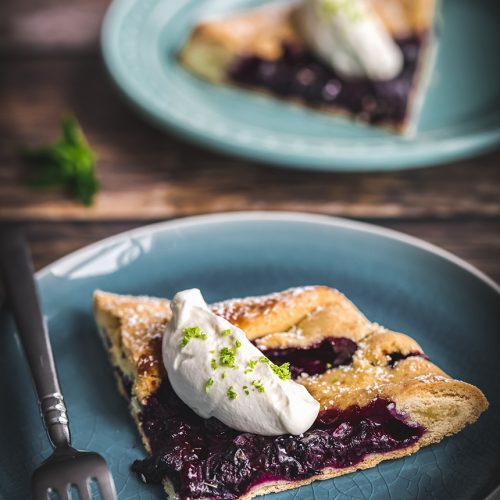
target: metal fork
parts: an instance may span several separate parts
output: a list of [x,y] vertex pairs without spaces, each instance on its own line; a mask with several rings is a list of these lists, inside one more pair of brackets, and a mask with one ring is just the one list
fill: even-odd
[[47,329],[43,320],[37,296],[33,274],[33,268],[28,248],[20,229],[12,226],[0,228],[0,273],[3,279],[7,301],[13,313],[21,343],[29,364],[39,402],[42,419],[54,451],[52,455],[35,470],[32,477],[32,492],[35,500],[47,500],[49,492],[57,492],[61,500],[70,499],[70,487],[76,487],[82,500],[91,500],[91,481],[97,481],[103,500],[116,500],[116,492],[111,474],[104,459],[97,453],[77,450],[71,447],[67,413],[57,375]]

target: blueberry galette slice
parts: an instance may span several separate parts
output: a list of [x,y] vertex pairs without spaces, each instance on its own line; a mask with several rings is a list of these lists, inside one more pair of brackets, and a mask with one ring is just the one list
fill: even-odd
[[203,20],[196,25],[181,52],[180,59],[184,66],[195,74],[216,84],[227,84],[265,92],[283,99],[319,110],[350,117],[375,126],[380,126],[402,133],[407,132],[416,121],[432,58],[434,39],[435,0],[302,0],[294,3],[271,2],[259,8],[225,17]]
[[295,488],[309,483],[372,467],[384,460],[408,455],[427,445],[438,442],[477,420],[488,404],[482,392],[472,385],[453,379],[430,361],[416,342],[404,334],[390,331],[369,321],[339,291],[318,286],[292,289],[271,295],[231,300],[211,305],[211,311],[242,329],[266,357],[277,364],[290,363],[291,376],[306,388],[320,404],[320,413],[311,428],[301,435],[264,436],[233,430],[214,418],[202,419],[182,402],[172,389],[163,366],[161,348],[162,336],[171,317],[170,302],[165,299],[125,296],[96,291],[94,304],[97,325],[115,370],[120,390],[130,402],[130,408],[149,456],[133,464],[133,469],[146,483],[162,483],[171,498],[199,498],[248,499],[262,494]]

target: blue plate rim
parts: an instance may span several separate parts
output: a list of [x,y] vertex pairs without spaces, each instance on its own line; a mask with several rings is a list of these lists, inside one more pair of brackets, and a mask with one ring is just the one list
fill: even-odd
[[354,148],[349,152],[338,150],[335,157],[289,152],[283,149],[270,149],[234,141],[234,137],[224,137],[207,128],[197,130],[174,116],[159,111],[151,104],[140,98],[138,87],[127,78],[128,72],[120,67],[115,38],[116,30],[128,8],[139,0],[113,0],[105,14],[101,29],[101,50],[106,69],[115,85],[126,99],[147,120],[180,137],[203,145],[213,150],[279,167],[303,170],[359,172],[394,171],[435,166],[455,160],[470,158],[475,155],[497,149],[500,145],[500,126],[495,126],[477,131],[470,131],[462,135],[453,136],[429,143],[427,148],[407,148],[412,145],[411,140],[405,146],[405,154],[384,156],[384,151],[375,154],[356,156]]
[[438,246],[416,237],[408,235],[402,232],[374,224],[336,216],[295,211],[232,211],[190,216],[177,218],[145,225],[104,238],[70,253],[56,260],[39,270],[36,274],[37,280],[41,280],[50,274],[56,266],[62,266],[71,260],[85,255],[90,251],[105,247],[126,238],[137,238],[165,230],[179,229],[201,225],[243,221],[301,222],[324,225],[329,227],[349,229],[385,238],[414,247],[437,256],[450,262],[481,281],[500,296],[500,284],[488,276],[476,267],[452,253]]
[[[307,228],[327,233],[331,230],[335,234],[342,230],[353,231],[353,235],[380,238],[386,241],[385,245],[393,245],[407,251],[415,250],[425,252],[427,259],[435,257],[443,259],[438,268],[442,265],[446,267],[447,262],[458,267],[457,273],[462,273],[461,278],[477,278],[485,287],[484,292],[500,295],[500,286],[494,281],[469,263],[451,253],[421,239],[390,229],[373,224],[328,215],[300,212],[268,211],[239,211],[190,216],[162,221],[121,232],[74,251],[46,266],[37,273],[38,285],[43,285],[44,278],[52,278],[51,273],[59,277],[64,277],[62,271],[79,264],[85,259],[88,265],[92,266],[94,257],[102,251],[106,252],[118,244],[135,239],[165,237],[174,236],[184,229],[205,231],[210,229],[210,224],[220,228],[226,227],[224,223],[242,223],[242,227],[247,223],[254,226],[260,222],[268,223],[273,227],[281,222],[291,224],[297,223],[307,230]],[[61,268],[57,269],[58,264]]]

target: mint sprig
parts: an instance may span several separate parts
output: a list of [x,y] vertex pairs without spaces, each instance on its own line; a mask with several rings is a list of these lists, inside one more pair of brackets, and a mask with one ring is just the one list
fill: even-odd
[[74,116],[68,115],[61,119],[61,135],[57,141],[50,145],[44,147],[31,149],[22,149],[20,153],[22,157],[34,167],[33,175],[29,184],[42,187],[57,186],[64,188],[76,199],[86,206],[90,206],[93,202],[96,194],[100,188],[96,173],[96,154],[89,145],[78,122]]

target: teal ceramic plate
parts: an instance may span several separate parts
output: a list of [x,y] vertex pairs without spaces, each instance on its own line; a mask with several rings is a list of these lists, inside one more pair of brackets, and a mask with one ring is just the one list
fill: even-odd
[[[161,489],[141,484],[129,470],[132,460],[145,456],[125,401],[119,396],[111,368],[95,331],[91,308],[92,291],[97,288],[120,293],[147,294],[170,297],[177,290],[193,287],[201,288],[208,301],[271,292],[298,285],[323,284],[339,288],[370,318],[394,330],[407,332],[421,344],[427,354],[446,372],[481,387],[492,405],[476,424],[434,446],[428,447],[409,457],[380,464],[376,467],[271,497],[282,500],[301,499],[427,499],[453,500],[482,498],[500,477],[500,395],[498,384],[500,305],[499,288],[475,269],[451,255],[421,241],[371,225],[314,215],[257,212],[204,216],[153,225],[112,237],[68,256],[38,273],[38,282],[70,417],[74,446],[101,452],[110,465],[121,500],[162,498]],[[27,500],[30,472],[50,451],[40,422],[27,368],[10,324],[5,317],[0,318],[0,379],[1,383],[0,442],[0,500]]]
[[161,126],[213,148],[274,164],[306,169],[359,171],[364,170],[389,170],[436,164],[471,155],[495,147],[500,141],[500,67],[498,63],[498,20],[500,16],[500,3],[496,0],[473,2],[466,0],[443,0],[439,26],[440,40],[436,64],[425,101],[417,133],[411,137],[400,137],[280,102],[269,97],[234,89],[216,87],[198,79],[183,69],[176,58],[194,22],[204,16],[247,8],[266,3],[262,0],[115,0],[106,16],[102,36],[102,46],[105,62],[114,80],[124,93],[143,113]]

